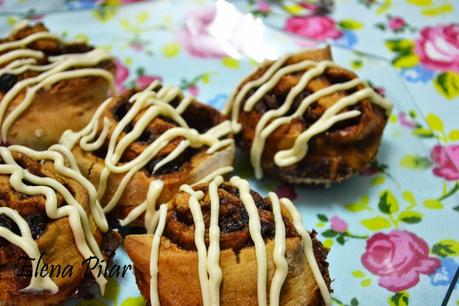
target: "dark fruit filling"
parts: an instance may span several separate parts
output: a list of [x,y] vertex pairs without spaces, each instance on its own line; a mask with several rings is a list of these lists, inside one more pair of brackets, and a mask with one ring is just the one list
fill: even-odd
[[[218,189],[220,203],[219,210],[219,224],[221,236],[220,243],[222,249],[232,249],[236,252],[245,247],[254,245],[249,232],[249,216],[240,198],[238,189],[228,184],[223,184]],[[175,243],[184,249],[195,250],[194,235],[194,222],[188,205],[184,203],[177,203],[172,212],[169,212],[166,224],[165,235]],[[258,209],[261,227],[261,232],[263,239],[273,239],[275,234],[275,227],[274,218],[270,201],[261,197],[258,193],[251,191],[251,194]],[[207,195],[200,203],[206,228],[209,229],[210,219],[210,201]],[[298,235],[290,221],[284,217],[284,223],[286,227],[286,237],[297,237]],[[200,191],[207,192],[207,187],[202,187]],[[208,245],[208,234],[205,235],[206,242]]]
[[[46,215],[41,213],[37,213],[24,217],[30,228],[32,235],[33,239],[37,239],[41,235],[42,235],[45,229],[49,219]],[[18,235],[20,235],[20,231],[18,227],[14,221],[5,215],[0,215],[0,227],[3,227],[9,230]],[[0,247],[5,246],[3,245],[9,244],[7,240],[3,238],[0,238]]]
[[17,83],[18,79],[18,78],[15,74],[5,73],[1,75],[0,76],[0,91],[4,93],[6,93]]

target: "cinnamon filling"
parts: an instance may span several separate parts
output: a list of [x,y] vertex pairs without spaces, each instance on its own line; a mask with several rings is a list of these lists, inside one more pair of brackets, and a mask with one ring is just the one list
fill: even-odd
[[[262,97],[258,103],[254,107],[254,111],[260,114],[264,114],[270,110],[277,109],[281,107],[286,99],[290,89],[295,85],[301,77],[303,73],[296,73],[284,77],[276,88]],[[330,68],[324,71],[324,75],[313,79],[313,81],[319,83],[321,88],[343,83],[348,82],[356,77],[353,73],[343,70],[342,71],[335,68]],[[317,121],[323,114],[327,108],[327,106],[332,104],[337,98],[325,97],[323,102],[318,101],[311,104],[300,119],[306,128],[307,128]],[[296,96],[291,107],[285,115],[290,117],[300,106],[302,101],[316,91],[308,86],[303,91]],[[360,124],[360,117],[338,122],[330,128],[328,132],[343,130]],[[255,93],[258,88],[253,88],[248,92],[243,101],[243,105]],[[342,112],[353,110],[362,110],[359,103],[351,107],[346,108]],[[346,95],[350,95],[356,92],[358,88],[353,88],[342,92]]]
[[[132,160],[138,156],[141,152],[138,148],[144,148],[152,143],[166,131],[179,126],[175,121],[168,117],[160,115],[153,119],[133,144],[128,147],[119,162],[127,162]],[[204,151],[189,148],[172,161],[164,165],[153,174],[154,167],[173,151],[183,138],[178,137],[167,146],[160,151],[156,158],[150,161],[144,168],[148,175],[165,175],[181,171],[195,155]],[[190,128],[196,129],[200,133],[204,133],[211,128],[223,121],[222,117],[219,112],[204,105],[192,102],[181,115]],[[121,97],[112,107],[110,111],[113,118],[118,122],[122,120],[129,111],[132,105],[129,101],[130,97],[135,94],[136,90],[131,90]],[[108,143],[94,153],[101,158],[105,158]],[[124,128],[124,133],[129,133],[133,128],[138,119],[136,118]],[[180,101],[179,96],[168,104],[176,108]],[[153,91],[158,92],[162,86],[156,87]]]
[[[50,219],[43,213],[37,213],[24,217],[30,228],[33,238],[36,239],[44,233],[46,226]],[[4,215],[0,215],[0,227],[3,227],[9,230],[18,235],[20,235],[19,229],[15,223],[8,217]],[[1,247],[6,245],[10,243],[6,240],[0,237],[0,247]]]
[[[227,183],[220,185],[218,191],[220,204],[219,209],[220,245],[221,250],[232,249],[236,252],[243,248],[253,246],[249,230],[249,217],[239,196],[238,189]],[[171,208],[168,213],[166,224],[164,232],[164,236],[168,238],[183,249],[192,250],[196,250],[194,231],[194,223],[190,209],[188,205],[188,197],[185,193],[181,192],[172,200]],[[259,213],[262,237],[266,240],[273,239],[275,234],[275,226],[274,217],[270,201],[266,198],[262,198],[258,193],[251,191],[252,196]],[[206,227],[205,242],[208,247],[209,242],[208,231],[210,223],[210,200],[206,186],[197,186],[193,189],[202,191],[206,194],[200,202],[204,221]],[[289,219],[284,217],[287,237],[299,237],[295,230],[293,225]]]
[[[51,39],[41,39],[24,46],[32,50],[42,51],[45,57],[37,60],[38,65],[46,65],[51,63],[47,57],[69,54],[80,54],[89,52],[95,49],[93,47],[83,43],[63,43],[59,41]],[[28,70],[18,75],[15,75],[7,73],[0,75],[0,92],[5,93],[9,91],[18,81],[33,77],[39,74],[39,72]],[[0,44],[2,43],[20,40],[25,38],[33,34],[41,32],[49,32],[47,28],[42,23],[38,23],[32,26],[27,26],[20,30],[12,36],[4,39],[0,39]],[[109,70],[114,70],[114,65],[111,60],[103,60],[94,67]],[[75,69],[68,69],[69,71]]]
[[284,58],[263,67],[254,73],[241,84],[232,96],[227,111],[231,112],[233,123],[243,130],[237,137],[238,145],[250,153],[251,161],[257,177],[263,177],[263,169],[273,175],[292,182],[317,183],[343,180],[365,167],[375,159],[384,127],[387,123],[388,113],[392,108],[391,104],[365,82],[352,72],[332,62],[329,48],[315,51],[307,51]]
[[[156,175],[163,175],[172,173],[180,171],[181,169],[198,151],[189,147],[187,150],[178,157],[172,161],[164,165],[160,168],[154,173]],[[145,167],[145,170],[152,176],[154,168],[163,158],[159,158],[150,161]]]

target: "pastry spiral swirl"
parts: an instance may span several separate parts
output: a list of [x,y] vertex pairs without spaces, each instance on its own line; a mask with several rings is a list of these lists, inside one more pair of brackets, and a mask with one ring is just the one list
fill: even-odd
[[240,83],[229,100],[226,110],[232,117],[233,125],[239,128],[238,143],[244,151],[249,152],[256,176],[260,178],[264,170],[281,179],[292,183],[321,184],[341,181],[365,168],[374,160],[378,151],[383,131],[392,105],[372,89],[365,81],[358,78],[356,74],[333,63],[330,48],[316,50],[308,50],[285,56],[276,61],[263,64]]
[[[199,103],[194,97],[185,97],[178,88],[162,85],[157,80],[144,90],[131,90],[120,96],[109,99],[101,105],[90,123],[81,132],[66,131],[60,141],[72,150],[84,175],[98,187],[99,194],[106,213],[111,212],[121,218],[126,218],[122,224],[126,225],[133,221],[139,222],[149,202],[162,203],[168,201],[178,190],[182,184],[197,182],[211,172],[232,165],[235,151],[230,124],[221,113],[209,106]],[[154,203],[148,205],[155,207]]]
[[[239,192],[237,188],[228,183],[224,183],[218,187],[218,195],[220,200],[219,213],[220,243],[220,250],[231,249],[237,253],[243,248],[253,246],[249,230],[249,217],[239,197]],[[185,192],[180,192],[169,203],[169,209],[164,232],[164,236],[182,248],[189,250],[196,250],[194,234],[194,224],[188,203],[189,197]],[[264,240],[274,239],[275,227],[274,216],[272,210],[271,202],[267,198],[263,198],[257,193],[251,190],[251,194],[255,202],[260,217],[261,229],[261,233]],[[201,191],[206,194],[200,201],[201,208],[203,215],[205,227],[209,229],[210,219],[210,198],[208,192],[208,185],[204,184],[193,186],[194,191]],[[296,237],[300,237],[296,232],[289,218],[283,217],[286,228],[286,237],[291,238]],[[205,238],[206,245],[209,244],[208,232]]]
[[47,28],[41,23],[33,25],[21,22],[13,30],[8,37],[0,40],[0,141],[4,144],[20,144],[36,149],[46,149],[51,145],[57,143],[61,134],[67,129],[80,129],[88,122],[99,105],[106,98],[109,88],[116,94],[113,75],[115,68],[111,55],[100,49],[96,49],[84,43],[79,42],[67,43],[57,36],[48,32]]
[[[316,305],[329,304],[330,280],[326,258],[328,252],[315,237],[315,231],[310,236],[303,230],[294,206],[284,198],[280,200],[272,193],[266,198],[247,188],[248,183],[236,177],[225,183],[220,176],[208,183],[184,187],[166,204],[161,205],[155,220],[156,228],[153,235],[130,235],[125,238],[125,248],[134,264],[137,282],[142,294],[154,304],[169,305],[265,305],[268,298],[271,305]],[[285,246],[284,253],[280,252],[282,244]]]
[[[104,216],[96,212],[98,204],[92,196],[90,183],[64,164],[58,164],[66,159],[56,151],[36,151],[20,146],[0,147],[0,301],[6,305],[56,305],[82,293],[96,281],[103,292],[106,281],[104,277],[85,272],[82,261],[94,255],[101,260],[113,256],[119,242],[119,235],[109,231]],[[69,273],[63,273],[68,265],[73,272]],[[43,264],[48,265],[47,272],[43,272]]]

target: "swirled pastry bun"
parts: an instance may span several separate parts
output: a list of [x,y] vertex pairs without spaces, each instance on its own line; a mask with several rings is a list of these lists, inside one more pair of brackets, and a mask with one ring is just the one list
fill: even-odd
[[174,195],[182,184],[196,182],[215,171],[226,171],[233,163],[235,149],[230,122],[218,111],[207,105],[200,103],[193,97],[185,97],[177,87],[163,86],[156,80],[148,87],[141,91],[132,90],[120,96],[112,98],[103,103],[90,123],[82,131],[67,131],[60,141],[73,151],[83,174],[98,187],[99,194],[106,213],[112,212],[117,217],[123,219],[122,226],[133,222],[140,223],[148,206],[155,207],[155,203],[164,203]]
[[326,184],[341,181],[362,170],[375,160],[387,120],[392,107],[391,103],[381,96],[364,80],[358,78],[356,74],[340,66],[332,61],[331,51],[329,47],[317,50],[306,50],[285,56],[275,61],[266,62],[241,81],[231,96],[225,110],[231,117],[234,129],[240,131],[237,137],[240,148],[249,154],[257,178],[261,178],[264,171],[287,182],[309,184]]
[[94,48],[84,43],[66,43],[57,36],[48,32],[43,24],[28,25],[27,23],[19,23],[7,37],[0,40],[0,139],[2,144],[18,144],[37,149],[45,149],[58,142],[60,136],[67,129],[81,129],[88,123],[97,108],[105,99],[110,88],[115,91],[113,75],[115,68],[111,55],[103,50]]
[[[97,200],[95,188],[76,169],[69,166],[68,153],[62,146],[49,151],[37,151],[18,145],[0,148],[0,305],[54,305],[62,303],[85,292],[95,282],[103,293],[107,281],[103,274],[98,276],[98,267],[103,268],[107,265],[96,265],[94,271],[88,272],[82,261],[95,256],[99,261],[106,260],[112,256],[119,243],[119,235],[108,230],[107,221]],[[60,152],[67,153],[65,157]]]
[[152,224],[147,228],[151,234],[126,236],[124,246],[133,262],[137,283],[144,297],[154,305],[324,305],[330,305],[330,280],[326,258],[328,252],[315,237],[315,233],[309,234],[304,228],[301,222],[301,217],[292,203],[286,199],[280,199],[272,192],[265,199],[250,189],[248,182],[236,177],[225,183],[221,175],[210,182],[193,186],[184,185],[179,192],[166,204],[161,205],[152,218]]

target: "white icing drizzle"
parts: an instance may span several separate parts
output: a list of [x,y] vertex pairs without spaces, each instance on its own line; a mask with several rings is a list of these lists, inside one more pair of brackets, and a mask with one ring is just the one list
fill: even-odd
[[[70,168],[76,172],[81,174],[81,173],[75,158],[71,151],[66,147],[64,146],[59,144],[55,144],[55,145],[50,146],[48,150],[54,151],[58,152],[63,155],[69,164]],[[92,188],[94,188],[94,187],[91,183]]]
[[[89,196],[91,213],[94,217],[94,219],[99,229],[105,233],[108,229],[108,223],[101,206],[97,199],[95,187],[78,171],[71,167],[66,167],[65,162],[67,161],[71,164],[75,165],[76,163],[75,157],[69,153],[67,149],[61,145],[54,145],[47,151],[38,151],[19,145],[13,145],[8,148],[13,151],[19,152],[38,160],[52,160],[53,162],[54,170],[59,174],[72,179],[81,184],[87,191]],[[73,205],[77,205],[75,201],[72,200]],[[89,229],[89,222],[87,225],[87,229]],[[67,152],[63,154],[60,152]]]
[[[90,68],[105,60],[111,59],[111,55],[107,52],[101,49],[95,49],[85,53],[69,54],[47,57],[50,64],[38,65],[36,60],[45,57],[45,54],[41,51],[25,48],[31,43],[44,39],[49,39],[56,40],[60,42],[60,38],[47,32],[36,32],[20,40],[0,43],[0,65],[7,63],[9,64],[0,69],[0,73],[21,74],[27,71],[41,72],[36,76],[21,80],[14,85],[3,97],[0,102],[0,112],[1,140],[5,143],[10,128],[20,115],[27,110],[33,102],[38,91],[42,89],[48,89],[54,84],[63,80],[76,78],[89,77],[98,77],[106,79],[110,86],[112,94],[116,94],[116,90],[113,75],[107,70],[100,68]],[[15,98],[25,90],[25,96],[21,102],[8,114],[7,113],[10,105]],[[16,32],[27,24],[21,24],[19,28],[12,29],[14,34]]]
[[164,183],[162,180],[154,180],[154,181],[150,183],[149,189],[147,195],[146,203],[147,207],[146,206],[145,222],[144,220],[146,231],[147,229],[147,233],[152,233],[153,231],[153,227],[155,226],[152,221],[151,221],[154,215],[156,209],[156,205],[157,201],[160,196],[163,189]]
[[201,191],[195,191],[188,185],[182,185],[180,190],[185,192],[190,195],[188,204],[192,215],[195,227],[195,243],[198,255],[198,271],[200,283],[203,305],[205,306],[209,305],[210,300],[209,291],[209,280],[207,270],[207,251],[204,238],[205,234],[205,226],[203,217],[199,201],[204,197],[204,193]]
[[[184,138],[177,147],[154,167],[153,173],[175,159],[189,147],[195,148],[208,147],[207,153],[211,154],[225,146],[229,145],[233,140],[224,138],[233,133],[230,121],[224,121],[201,134],[197,130],[190,128],[181,114],[191,102],[193,98],[182,98],[176,109],[169,103],[183,94],[177,87],[163,86],[159,91],[152,91],[160,86],[159,81],[154,81],[144,90],[133,95],[129,101],[132,105],[126,114],[113,129],[109,137],[110,124],[104,113],[111,100],[110,98],[101,105],[88,125],[79,132],[67,131],[62,135],[60,142],[71,150],[77,143],[84,151],[93,151],[101,148],[103,144],[108,142],[108,147],[103,169],[100,176],[98,190],[98,199],[102,199],[106,191],[108,180],[111,173],[125,173],[113,196],[109,199],[104,208],[105,213],[112,211],[116,206],[133,176],[151,160],[165,147],[176,138],[180,137]],[[120,163],[121,158],[126,150],[143,132],[154,119],[159,116],[167,117],[178,123],[178,127],[171,128],[163,133],[143,150],[135,159],[124,163]],[[147,207],[155,208],[155,203],[161,193],[162,188],[156,183],[154,201],[148,199],[137,207],[122,221],[122,225],[126,225],[135,220],[145,212],[152,218],[152,210],[148,211]],[[103,129],[97,139],[96,138],[100,122],[104,122]],[[133,125],[132,130],[125,134],[124,130],[127,125]],[[151,222],[147,220],[146,227],[151,229]],[[132,121],[136,118],[136,122]]]
[[[27,58],[23,59],[19,59],[11,62],[4,67],[0,69],[0,74],[2,74],[7,71],[13,71],[13,74],[19,74],[24,72],[30,67],[29,64],[31,64],[36,63],[36,59],[32,58]],[[40,68],[33,68],[36,69],[42,69]],[[0,56],[1,60],[2,56]],[[39,67],[41,66],[36,66]]]
[[312,240],[308,232],[306,231],[302,222],[301,216],[298,211],[294,205],[290,200],[286,198],[282,198],[281,201],[282,205],[287,209],[293,221],[296,231],[302,236],[303,240],[304,248],[304,252],[308,262],[310,268],[313,274],[320,291],[325,304],[327,306],[331,305],[332,302],[330,293],[323,277],[318,266],[313,250],[313,245]]
[[21,60],[14,61],[11,66],[1,69],[2,73],[7,72],[17,72],[17,70],[12,70],[12,68],[16,68],[20,67],[24,65],[27,65],[31,63],[31,61],[24,61],[23,57],[27,59],[33,59],[36,63],[35,59],[40,59],[44,56],[43,52],[29,49],[21,49],[17,50],[14,50],[5,54],[0,55],[0,65],[11,62],[11,61],[16,59],[21,58]]
[[159,209],[159,214],[155,214],[155,222],[157,225],[153,238],[150,259],[150,301],[151,305],[159,306],[160,304],[158,293],[158,273],[159,249],[161,236],[164,230],[165,225],[166,221],[168,207],[167,204],[162,204]]
[[[199,201],[203,198],[204,194],[202,191],[195,191],[188,185],[182,185],[180,190],[189,194],[189,205],[195,226],[195,242],[198,254],[198,272],[202,296],[203,305],[219,306],[220,302],[220,288],[222,277],[222,272],[219,265],[220,243],[220,231],[218,223],[219,211],[219,207],[218,186],[223,183],[223,177],[217,175],[209,185],[209,193],[211,201],[211,212],[209,232],[209,250],[207,251],[204,238],[205,236],[205,226],[201,208]],[[159,250],[160,238],[164,230],[167,214],[167,204],[162,204],[159,210],[153,213],[151,219],[150,228],[154,235],[152,244],[150,266],[150,274],[151,280],[150,289],[151,305],[160,305],[158,294],[157,282]]]
[[125,226],[129,224],[138,218],[145,212],[145,218],[144,222],[147,233],[153,233],[154,227],[156,226],[153,221],[155,217],[156,208],[156,204],[159,197],[163,189],[164,183],[162,180],[153,180],[149,185],[146,200],[139,205],[130,212],[126,218],[120,221],[120,226]]
[[362,84],[364,88],[347,97],[342,97],[326,110],[320,119],[299,135],[294,144],[290,149],[277,152],[274,157],[275,164],[280,167],[290,166],[302,160],[307,153],[308,141],[313,137],[326,131],[337,122],[359,116],[360,112],[356,110],[341,112],[345,108],[356,104],[367,99],[385,109],[389,115],[392,108],[392,104],[373,90],[366,82],[360,79],[355,79],[345,83],[333,85],[315,92],[301,101],[299,108],[291,116],[284,116],[291,108],[295,99],[307,86],[313,79],[323,74],[327,68],[341,67],[335,63],[327,60],[317,62],[309,60],[305,60],[294,64],[283,66],[290,56],[284,56],[273,63],[258,79],[248,82],[232,93],[226,108],[227,112],[231,111],[233,128],[239,131],[241,127],[238,121],[243,99],[252,89],[256,89],[244,104],[243,111],[250,112],[258,102],[278,84],[281,78],[289,74],[306,70],[296,85],[291,88],[281,107],[267,111],[258,121],[251,149],[251,162],[255,170],[255,176],[260,179],[263,175],[261,161],[266,139],[281,125],[289,123],[294,118],[301,117],[310,105],[320,99],[343,90],[350,89]]
[[261,232],[261,225],[257,207],[256,206],[253,198],[250,193],[250,187],[247,181],[236,176],[231,178],[230,183],[239,189],[240,198],[249,216],[249,230],[251,238],[255,246],[255,249],[258,267],[257,287],[258,301],[258,306],[267,306],[266,293],[267,269],[267,262],[266,247]]
[[275,273],[271,282],[270,293],[270,301],[269,305],[279,305],[280,297],[280,293],[288,273],[288,265],[287,261],[285,257],[286,247],[286,234],[285,227],[282,216],[281,211],[280,202],[278,197],[275,193],[271,192],[268,195],[268,196],[272,204],[272,208],[274,217],[275,227],[275,237],[274,242],[273,261],[276,268]]
[[192,186],[198,185],[204,183],[209,183],[214,179],[219,176],[232,172],[234,169],[233,167],[229,166],[225,167],[223,167],[218,169],[211,173],[207,176],[199,181],[193,184]]
[[0,52],[4,52],[13,49],[20,49],[24,48],[28,45],[36,41],[44,39],[48,39],[60,41],[60,38],[57,36],[48,32],[36,32],[20,40],[14,41],[5,42],[0,44]]
[[[0,155],[3,161],[0,165],[0,173],[9,175],[9,181],[12,188],[17,191],[27,195],[43,195],[45,199],[45,210],[48,217],[52,219],[59,219],[68,216],[68,221],[74,236],[76,247],[84,259],[94,256],[98,258],[104,258],[92,232],[87,213],[66,187],[61,183],[53,178],[37,176],[20,166],[14,158],[12,152],[19,152],[39,161],[49,160],[53,162],[54,169],[58,174],[78,182],[88,192],[90,208],[97,226],[104,232],[108,230],[108,223],[96,198],[96,191],[89,181],[83,177],[80,173],[65,165],[65,156],[57,152],[66,150],[60,146],[54,146],[54,151],[37,151],[21,146],[15,145],[8,147],[0,147]],[[31,236],[29,227],[22,218],[8,212],[8,208],[0,211],[6,214],[17,224],[21,231],[21,236],[13,236],[11,232],[0,226],[0,234],[9,241],[23,249],[31,258],[39,258],[39,251],[35,241],[31,242]],[[58,287],[51,285],[50,280],[45,279],[39,280],[32,278],[31,283],[27,290],[32,291],[38,291],[49,290],[53,293],[57,293]],[[95,270],[91,271],[103,294],[107,280]],[[61,195],[67,205],[57,207],[57,192]],[[38,269],[36,265],[33,260],[33,268]],[[105,268],[106,264],[102,262],[101,267]],[[26,185],[24,181],[28,182],[32,185]],[[76,162],[71,160],[70,164]]]
[[[3,227],[0,227],[0,236],[7,240],[11,243],[16,245],[26,253],[28,257],[38,259],[40,256],[40,252],[37,243],[33,239],[29,226],[26,221],[21,217],[17,211],[7,207],[0,207],[0,215],[5,215],[11,219],[18,227],[21,233],[20,236]],[[37,293],[49,291],[53,294],[57,293],[59,289],[55,283],[50,279],[49,275],[42,277],[35,277],[33,272],[30,283],[30,285],[20,291],[30,293]],[[0,173],[5,174],[13,173],[19,169],[14,169],[16,166],[7,165],[9,166],[2,165],[0,168]],[[32,260],[32,271],[36,271],[40,269],[43,264],[37,260]]]
[[[198,256],[198,272],[201,290],[203,305],[220,306],[220,288],[222,280],[222,271],[219,263],[220,257],[220,241],[219,214],[220,202],[218,192],[218,188],[224,181],[222,176],[216,176],[209,184],[208,192],[211,204],[210,211],[210,223],[208,231],[209,239],[209,246],[206,250],[205,239],[205,227],[203,215],[199,201],[204,197],[203,191],[194,191],[190,185],[182,185],[180,190],[189,194],[188,204],[192,214],[195,230],[195,243]],[[308,233],[302,224],[301,217],[291,201],[282,197],[280,201],[275,193],[270,192],[268,196],[272,204],[275,226],[275,231],[273,257],[275,272],[271,282],[269,304],[270,306],[279,305],[281,289],[288,274],[288,264],[285,257],[286,247],[286,232],[282,214],[281,205],[286,208],[292,219],[296,230],[303,239],[304,253],[326,306],[331,305],[331,297],[314,255],[312,241]],[[267,305],[266,296],[267,260],[265,243],[262,237],[261,230],[260,217],[247,181],[238,177],[234,177],[230,180],[230,184],[238,188],[241,200],[249,216],[249,229],[251,237],[255,245],[258,269],[257,285],[258,299],[258,305]],[[152,217],[152,228],[156,228],[154,233],[151,252],[150,271],[151,280],[150,289],[151,305],[160,305],[157,280],[160,239],[165,227],[167,215],[167,204],[162,204]]]
[[219,216],[219,201],[218,188],[223,182],[223,176],[216,176],[209,185],[209,193],[211,204],[209,232],[209,245],[207,263],[207,268],[209,276],[209,302],[211,306],[218,306],[220,303],[220,289],[222,278],[222,272],[219,264],[220,254],[220,239]]

